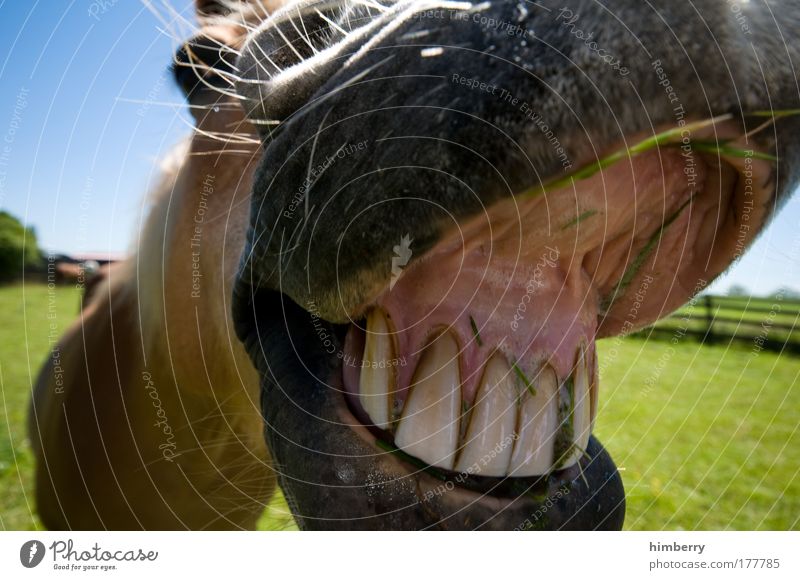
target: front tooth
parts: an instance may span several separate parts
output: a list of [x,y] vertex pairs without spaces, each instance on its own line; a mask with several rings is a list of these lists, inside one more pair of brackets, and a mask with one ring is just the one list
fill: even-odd
[[390,327],[386,316],[378,309],[373,309],[367,317],[365,346],[363,356],[363,363],[359,383],[359,397],[361,405],[375,425],[383,429],[388,429],[391,424],[391,411],[395,386],[395,350]]
[[584,454],[587,448],[591,431],[591,406],[589,362],[585,346],[581,345],[578,350],[575,372],[575,440],[576,444],[575,457],[576,462]]
[[461,450],[455,469],[460,472],[484,476],[501,476],[506,474],[512,452],[514,432],[516,420],[516,400],[518,396],[511,373],[511,368],[501,355],[495,355],[487,362],[476,397],[476,401],[471,413],[464,446]]
[[559,406],[561,422],[561,428],[556,440],[556,459],[559,468],[566,468],[576,463],[586,451],[591,431],[591,405],[588,362],[585,351],[585,347],[580,346],[576,355],[576,360],[572,375],[562,385],[559,392]]
[[396,433],[395,440],[397,447],[431,465],[448,469],[453,467],[458,435],[461,399],[457,343],[451,335],[446,333],[437,337],[427,346],[414,375],[414,382],[411,386]]
[[535,395],[527,391],[522,396],[517,429],[518,437],[514,446],[508,474],[515,477],[538,476],[548,473],[553,468],[554,442],[559,425],[558,420],[557,398],[558,382],[556,374],[550,366],[544,366],[534,381]]

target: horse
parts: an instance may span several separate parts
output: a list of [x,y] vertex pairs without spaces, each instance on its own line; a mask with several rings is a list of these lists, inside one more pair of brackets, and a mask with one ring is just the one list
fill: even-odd
[[29,421],[36,459],[37,507],[44,524],[51,529],[252,529],[279,485],[301,529],[621,529],[625,513],[624,484],[611,456],[592,432],[599,407],[597,339],[628,334],[670,313],[703,289],[740,257],[796,187],[800,173],[797,117],[800,2],[530,1],[370,0],[197,0],[198,32],[177,51],[173,70],[195,120],[194,133],[166,159],[153,207],[130,258],[112,266],[58,346],[59,366],[48,358],[35,387]]

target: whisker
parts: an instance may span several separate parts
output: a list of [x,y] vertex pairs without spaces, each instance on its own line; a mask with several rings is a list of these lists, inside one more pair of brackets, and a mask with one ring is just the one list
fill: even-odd
[[204,156],[228,154],[240,154],[249,156],[253,156],[253,150],[222,149],[216,151],[194,152],[189,153],[188,156]]
[[172,17],[172,22],[176,22],[178,25],[185,24],[188,30],[185,32],[180,30],[181,37],[184,38],[195,35],[201,31],[196,25],[180,13],[166,0],[162,0],[161,3],[167,11]]
[[197,133],[211,139],[227,143],[246,144],[260,144],[260,140],[241,137],[237,137],[229,134],[227,137],[221,136],[215,132],[210,132],[199,128],[181,117],[178,117],[182,122],[191,128]]
[[[297,7],[297,11],[303,30],[303,32],[300,31],[296,25],[294,19],[290,17],[290,21],[293,27],[297,32],[300,36],[311,49],[314,54],[318,54],[319,52],[313,43],[311,42],[310,37],[305,25],[302,14]],[[302,34],[305,33],[305,36]]]
[[377,10],[382,13],[384,13],[390,10],[390,8],[379,3],[375,2],[372,0],[350,0],[355,4],[361,5],[369,8],[373,8]]
[[[156,9],[151,0],[141,0],[147,10],[167,29],[170,29],[170,24],[165,20],[160,12]],[[158,27],[156,27],[159,31],[163,33],[173,40],[177,42],[181,41],[183,37],[180,37],[175,34],[162,29]]]
[[233,110],[240,107],[236,104],[223,101],[217,104],[197,105],[181,102],[152,101],[145,99],[137,99],[122,97],[118,97],[115,99],[119,102],[160,106],[170,107],[178,109],[189,108],[207,110],[211,110],[219,108],[224,109],[222,108]]
[[250,118],[249,123],[257,125],[269,125],[276,126],[281,124],[281,121],[277,120],[269,120],[255,119],[251,119]]
[[303,56],[300,53],[296,48],[293,43],[290,42],[284,33],[280,25],[276,25],[274,28],[285,42],[288,47],[292,50],[298,58],[302,61],[304,60]]
[[[220,94],[235,98],[244,100],[245,98],[237,93],[224,90],[209,83],[202,74],[197,74],[197,70],[204,66],[209,67],[205,64],[198,60],[199,64],[195,64],[195,57],[193,51],[187,47],[187,54],[191,62],[187,65],[182,66],[190,66],[195,73],[198,80],[208,88]],[[226,79],[225,80],[230,83],[230,80]]]
[[343,35],[347,35],[349,33],[340,26],[335,22],[325,15],[320,11],[315,9],[317,15],[323,19],[327,23],[332,27],[336,29]]
[[194,70],[198,69],[213,73],[222,78],[232,86],[236,86],[234,81],[241,81],[241,77],[225,70],[216,68],[202,61],[198,58],[189,44],[187,44],[186,47],[187,54],[192,62],[188,65],[184,63],[177,61],[177,57],[173,60],[176,66],[190,66]]

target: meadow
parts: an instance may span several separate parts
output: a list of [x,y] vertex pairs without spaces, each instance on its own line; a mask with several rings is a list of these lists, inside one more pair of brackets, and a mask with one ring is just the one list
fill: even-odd
[[[655,341],[638,338],[608,339],[599,343],[601,374],[600,408],[595,431],[621,470],[628,500],[626,530],[716,529],[800,529],[800,436],[798,416],[800,409],[800,358],[745,347],[707,346],[682,338]],[[78,317],[80,291],[66,285],[49,290],[45,285],[0,286],[0,311],[4,313],[0,330],[0,530],[39,529],[33,490],[33,463],[26,423],[31,384],[50,347],[50,341]],[[281,496],[277,495],[260,521],[259,529],[293,529]]]

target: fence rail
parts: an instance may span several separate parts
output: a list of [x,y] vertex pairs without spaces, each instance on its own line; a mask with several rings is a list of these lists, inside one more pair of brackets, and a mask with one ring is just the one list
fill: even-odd
[[656,339],[674,340],[688,337],[706,344],[738,344],[755,349],[789,353],[800,355],[800,301],[780,298],[749,298],[705,295],[696,298],[673,314],[638,332],[637,336]]

